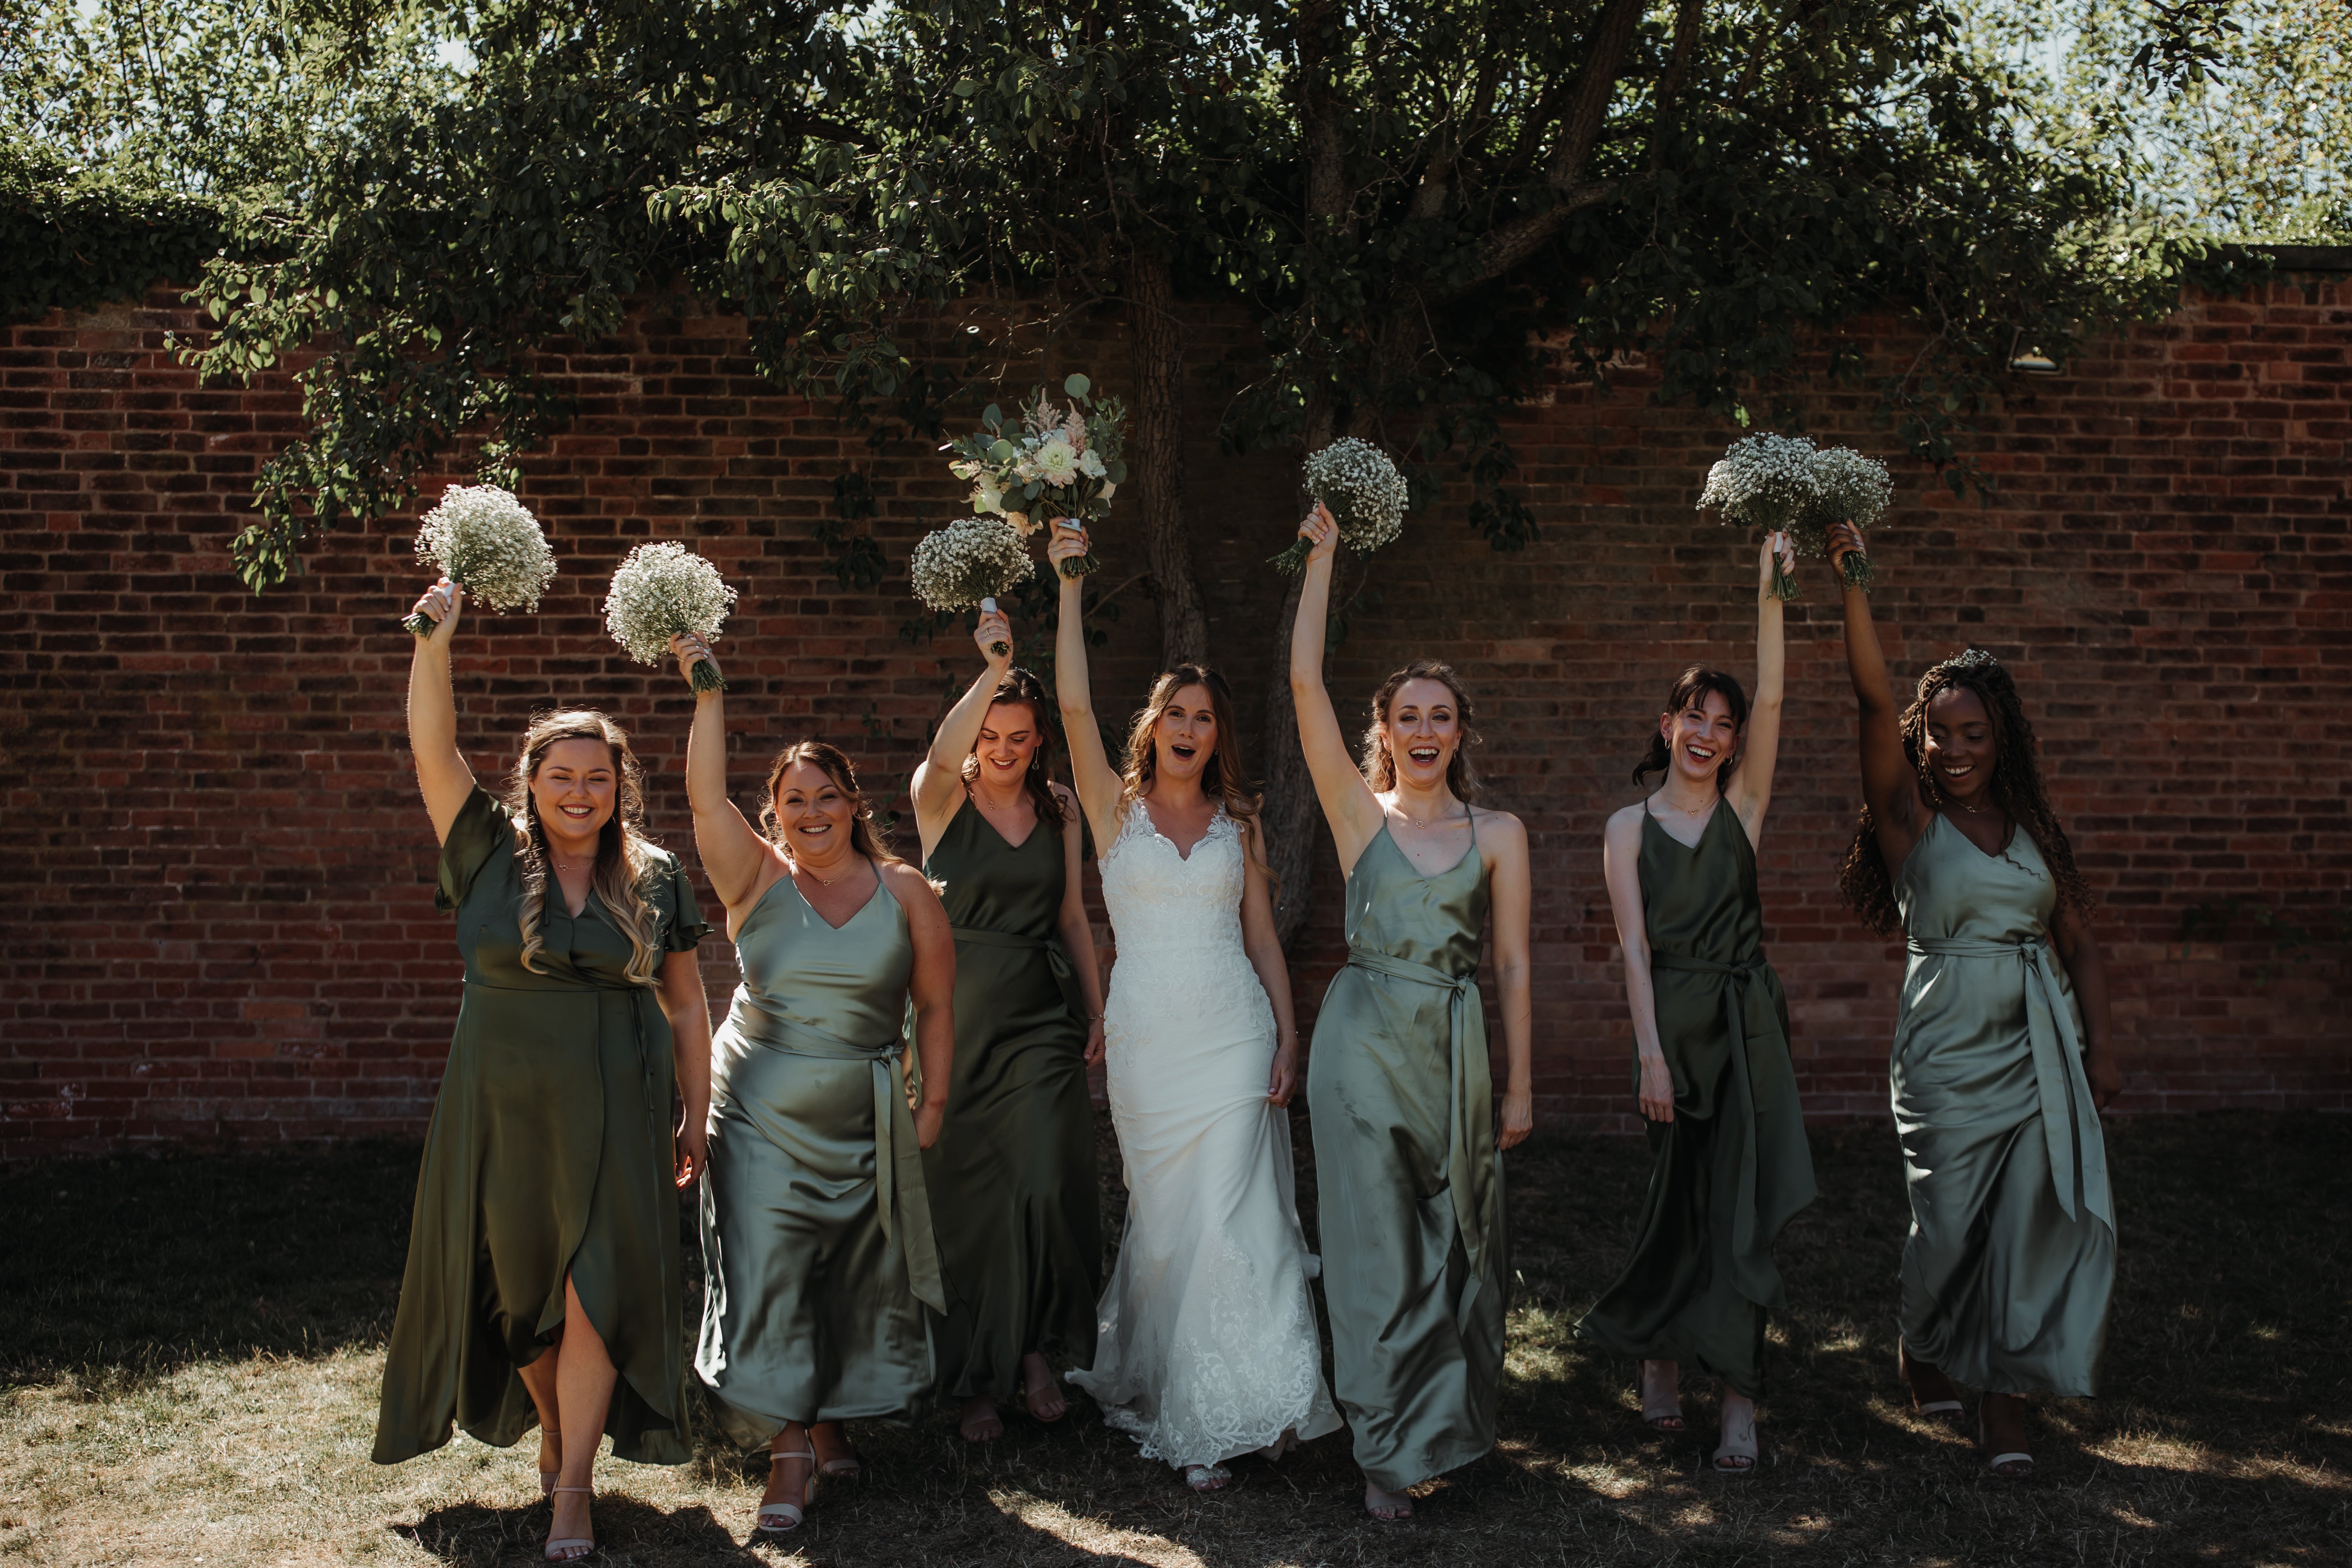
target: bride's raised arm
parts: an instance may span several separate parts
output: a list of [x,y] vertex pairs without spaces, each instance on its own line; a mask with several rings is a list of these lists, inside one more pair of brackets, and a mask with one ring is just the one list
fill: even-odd
[[1314,542],[1307,563],[1292,637],[1289,679],[1294,698],[1299,738],[1319,802],[1332,831],[1343,875],[1351,874],[1357,859],[1382,828],[1385,813],[1350,753],[1323,679],[1324,640],[1338,534],[1337,523],[1320,500],[1297,531]]
[[[1083,616],[1083,578],[1061,577],[1055,649],[1056,698],[1065,730],[1076,792],[1092,826],[1098,853],[1106,853],[1118,839],[1121,777],[1106,754],[1091,703]],[[1058,574],[1062,561],[1085,557],[1090,548],[1084,529],[1067,520],[1056,521],[1047,552]]]

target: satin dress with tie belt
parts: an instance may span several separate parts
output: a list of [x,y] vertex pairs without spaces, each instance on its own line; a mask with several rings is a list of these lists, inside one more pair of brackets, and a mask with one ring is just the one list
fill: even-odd
[[[616,1457],[643,1462],[684,1463],[692,1452],[685,1430],[684,1283],[673,1173],[673,1039],[653,987],[628,978],[632,945],[617,917],[593,893],[576,918],[552,886],[543,904],[534,969],[522,963],[523,881],[513,822],[505,806],[478,786],[451,826],[441,852],[436,907],[455,913],[465,978],[459,1016],[424,1150],[397,1314],[389,1344],[373,1458],[394,1463],[446,1444],[454,1424],[482,1443],[509,1447],[538,1422],[520,1373],[555,1341],[565,1317],[567,1276],[620,1374],[605,1420]],[[651,847],[643,891],[663,953],[690,951],[705,932],[688,879],[670,857]]]
[[1645,808],[1638,868],[1651,959],[1656,1025],[1674,1089],[1674,1119],[1645,1123],[1654,1163],[1625,1268],[1578,1326],[1582,1335],[1620,1354],[1694,1365],[1750,1398],[1760,1393],[1767,1314],[1785,1308],[1785,1289],[1770,1247],[1788,1221],[1817,1194],[1791,1064],[1785,994],[1760,946],[1762,921],[1752,845],[1735,810],[1718,803],[1694,847],[1675,840]]
[[713,1098],[701,1218],[707,1295],[697,1366],[725,1436],[744,1447],[766,1445],[787,1422],[915,1416],[929,1399],[934,1370],[924,1310],[945,1305],[901,1057],[913,951],[907,917],[885,883],[837,930],[815,912],[787,874],[763,893],[735,935],[742,977],[714,1045]]
[[1490,896],[1473,818],[1473,845],[1451,869],[1423,878],[1383,828],[1361,853],[1347,881],[1345,926],[1350,955],[1325,994],[1313,1035],[1307,1085],[1318,1187],[1319,1239],[1334,1355],[1333,1390],[1351,1429],[1355,1460],[1370,1481],[1397,1491],[1483,1456],[1495,1443],[1507,1304],[1508,1249],[1484,1009],[1476,982]]
[[1085,1367],[1093,1362],[1103,1252],[1094,1123],[1084,1060],[1087,1013],[1070,959],[1058,945],[1056,926],[1066,887],[1063,832],[1042,816],[1019,846],[1011,845],[967,797],[942,834],[924,868],[937,884],[956,940],[956,1047],[948,1113],[940,1136],[923,1155],[948,1298],[948,1310],[933,1324],[941,1394],[1009,1396],[1020,1386],[1020,1357],[1034,1350]]
[[2095,1394],[2115,1276],[2115,1217],[2101,1129],[2084,1068],[2082,1020],[2065,968],[2050,944],[2057,888],[2031,835],[2017,828],[2004,852],[1988,856],[1939,814],[1932,816],[1895,882],[1910,949],[1890,1064],[1891,1091],[1913,1216],[1901,1267],[1901,1331],[1911,1353],[1965,1384],[1992,1393]]

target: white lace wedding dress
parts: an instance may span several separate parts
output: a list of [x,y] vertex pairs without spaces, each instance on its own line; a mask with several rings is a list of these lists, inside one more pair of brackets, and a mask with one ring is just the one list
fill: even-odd
[[1271,1005],[1243,946],[1240,920],[1244,851],[1236,825],[1221,811],[1188,859],[1157,831],[1139,801],[1100,865],[1104,892],[1118,943],[1105,1020],[1109,1100],[1124,1160],[1129,1206],[1116,1269],[1100,1301],[1095,1365],[1070,1377],[1098,1402],[1109,1425],[1137,1438],[1143,1455],[1180,1467],[1212,1464],[1275,1443],[1286,1430],[1310,1439],[1341,1425],[1324,1380],[1308,1278],[1316,1268],[1297,1217],[1288,1116],[1266,1099],[1276,1037]]

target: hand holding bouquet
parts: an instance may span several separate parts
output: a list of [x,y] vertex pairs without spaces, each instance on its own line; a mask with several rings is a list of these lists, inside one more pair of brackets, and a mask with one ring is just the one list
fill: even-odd
[[[1808,438],[1761,435],[1735,442],[1710,471],[1697,507],[1718,511],[1725,522],[1787,534],[1797,553],[1828,558],[1831,531],[1839,523],[1852,523],[1857,531],[1876,521],[1892,498],[1892,482],[1884,465],[1848,448],[1817,449]],[[1775,558],[1769,592],[1785,602],[1800,595],[1783,557]],[[1846,556],[1843,571],[1848,584],[1866,589],[1871,579],[1867,558],[1857,554]]]
[[[959,521],[926,535],[915,547],[910,568],[911,584],[919,599],[934,611],[957,612],[982,606],[992,611],[994,596],[1008,595],[1031,578],[1034,566],[1021,534],[1012,523],[1001,518],[977,516]],[[992,647],[991,652],[1001,658],[1010,648]]]
[[[1128,476],[1122,456],[1127,411],[1118,400],[1092,397],[1089,378],[1075,374],[1066,378],[1063,390],[1069,399],[1066,414],[1058,409],[1043,385],[1018,410],[1018,424],[1007,422],[996,404],[984,410],[982,431],[957,438],[940,449],[954,454],[949,467],[958,478],[973,482],[970,501],[977,514],[1000,517],[1024,540],[1050,518],[1067,516],[1091,523],[1108,516],[1113,495]],[[1091,556],[1060,564],[1064,575],[1076,576],[1095,571],[1099,563]]]
[[[637,545],[614,572],[605,605],[608,634],[638,663],[653,666],[672,652],[672,638],[686,634],[700,640],[705,652],[716,640],[737,595],[711,563],[674,542]],[[693,662],[689,681],[696,693],[725,689],[725,679],[710,658]]]
[[[1302,467],[1302,479],[1310,496],[1336,521],[1340,539],[1359,552],[1370,552],[1391,542],[1402,532],[1402,518],[1410,496],[1406,482],[1391,459],[1380,448],[1355,437],[1339,437],[1309,456]],[[1294,575],[1303,569],[1313,544],[1303,535],[1272,563],[1285,575]]]
[[[416,558],[497,612],[510,608],[536,609],[540,596],[557,572],[552,552],[537,520],[510,491],[493,486],[468,487],[448,486],[439,504],[423,516],[415,542]],[[420,611],[404,617],[403,626],[417,637],[430,636],[436,622]]]

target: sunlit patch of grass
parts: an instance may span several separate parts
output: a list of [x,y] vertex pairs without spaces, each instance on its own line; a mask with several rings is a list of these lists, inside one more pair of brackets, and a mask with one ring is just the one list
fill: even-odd
[[[1500,1446],[1492,1457],[1419,1490],[1416,1520],[1401,1529],[1369,1521],[1344,1435],[1273,1464],[1244,1458],[1228,1491],[1198,1498],[1078,1401],[1053,1429],[1014,1416],[999,1444],[964,1446],[945,1412],[918,1427],[860,1426],[868,1479],[824,1487],[799,1539],[749,1539],[764,1467],[708,1445],[688,1467],[599,1466],[601,1561],[643,1568],[800,1563],[838,1568],[1363,1565],[1406,1568],[1738,1564],[2263,1563],[2314,1568],[2352,1560],[2352,1373],[2339,1350],[2352,1258],[2352,1122],[2238,1116],[2118,1127],[2109,1147],[2123,1217],[2117,1303],[2104,1400],[2038,1402],[2032,1428],[2041,1473],[2023,1487],[1989,1476],[1968,1434],[1912,1415],[1893,1371],[1895,1268],[1906,1217],[1891,1132],[1870,1125],[1815,1134],[1822,1200],[1792,1225],[1779,1249],[1792,1306],[1772,1329],[1759,1474],[1729,1480],[1709,1471],[1717,1396],[1708,1379],[1686,1379],[1685,1435],[1657,1435],[1640,1424],[1631,1367],[1575,1339],[1573,1324],[1621,1263],[1647,1173],[1639,1142],[1546,1137],[1511,1158],[1515,1291]],[[499,1452],[464,1440],[391,1469],[368,1462],[383,1334],[398,1276],[414,1151],[372,1150],[59,1165],[0,1177],[0,1558],[12,1564],[433,1564],[525,1568],[546,1529],[530,1446]],[[1117,1235],[1116,1162],[1103,1200]]]

